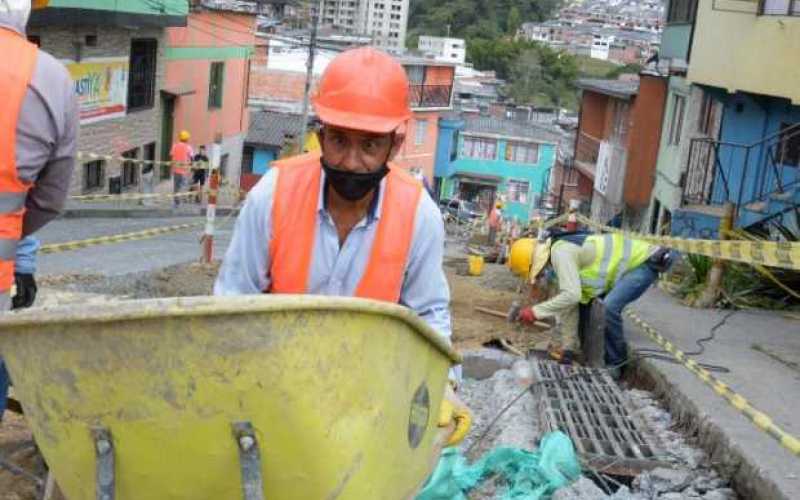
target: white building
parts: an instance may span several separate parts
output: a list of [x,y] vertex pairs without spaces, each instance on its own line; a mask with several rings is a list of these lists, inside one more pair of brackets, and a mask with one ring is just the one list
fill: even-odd
[[404,52],[409,10],[409,0],[322,0],[322,24],[331,26],[347,34],[371,37],[373,45],[397,54]]
[[594,34],[591,49],[591,58],[604,60],[608,60],[610,51],[611,44],[615,41],[615,36],[608,36],[600,34]]
[[464,39],[428,36],[420,36],[418,43],[418,50],[427,56],[432,57],[437,61],[448,62],[458,64],[464,64],[466,57],[466,47]]

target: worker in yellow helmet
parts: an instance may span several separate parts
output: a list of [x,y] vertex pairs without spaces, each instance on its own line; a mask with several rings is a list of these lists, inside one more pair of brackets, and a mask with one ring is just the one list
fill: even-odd
[[[173,145],[170,152],[170,156],[172,161],[173,187],[173,192],[176,194],[180,193],[186,185],[188,173],[188,167],[194,156],[194,152],[189,142],[191,135],[187,130],[181,130],[178,136],[179,142]],[[179,197],[174,197],[174,206],[177,207],[180,203]]]
[[[672,256],[667,250],[652,245],[644,241],[627,238],[619,234],[594,234],[575,232],[544,239],[524,238],[516,241],[511,249],[508,265],[515,274],[528,279],[535,288],[543,289],[553,277],[558,280],[558,292],[550,299],[521,310],[517,320],[530,324],[537,320],[559,318],[562,324],[560,345],[550,349],[551,357],[564,363],[570,363],[577,348],[579,305],[589,303],[592,299],[601,298],[605,306],[605,362],[607,367],[620,367],[627,362],[627,347],[623,333],[621,312],[623,308],[640,297],[672,263]],[[615,376],[621,372],[617,368]]]

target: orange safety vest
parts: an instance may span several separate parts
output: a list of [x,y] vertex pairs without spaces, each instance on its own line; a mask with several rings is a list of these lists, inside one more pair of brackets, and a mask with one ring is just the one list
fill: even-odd
[[14,266],[17,244],[21,237],[26,195],[30,186],[18,177],[16,162],[16,133],[18,117],[31,79],[36,65],[38,51],[37,47],[15,32],[0,28],[0,94],[2,98],[0,102],[0,294],[8,294],[14,282]]
[[179,175],[188,175],[187,164],[192,161],[191,154],[191,147],[189,144],[182,142],[178,142],[172,146],[171,153],[172,159],[175,163],[173,167],[173,173]]
[[[319,194],[322,171],[319,151],[276,162],[272,166],[279,169],[272,210],[272,238],[269,246],[271,287],[269,293],[306,293],[317,229],[317,217]],[[368,263],[354,296],[397,303],[399,300],[416,218],[416,209],[408,209],[418,206],[422,192],[422,185],[397,167],[390,165],[390,172],[386,177],[381,214],[375,234]]]

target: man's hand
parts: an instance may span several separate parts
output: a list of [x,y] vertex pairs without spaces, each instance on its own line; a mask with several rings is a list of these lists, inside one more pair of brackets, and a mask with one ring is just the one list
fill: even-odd
[[459,444],[470,430],[472,422],[472,416],[470,410],[460,399],[455,393],[451,385],[448,383],[440,409],[439,420],[438,424],[440,428],[447,428],[449,432],[445,446],[453,446]]
[[31,307],[35,300],[37,292],[37,286],[33,274],[14,273],[17,293],[12,300],[12,309],[19,309]]
[[534,312],[533,307],[527,307],[522,309],[517,317],[517,321],[526,324],[531,325],[533,324],[538,320]]

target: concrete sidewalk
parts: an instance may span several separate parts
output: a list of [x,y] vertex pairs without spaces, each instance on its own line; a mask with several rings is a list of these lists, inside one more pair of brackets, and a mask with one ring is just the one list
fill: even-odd
[[[642,373],[656,384],[656,389],[662,391],[675,418],[685,417],[714,461],[720,463],[732,473],[732,481],[742,498],[785,499],[800,499],[800,456],[795,456],[755,425],[684,366],[656,360],[646,360],[641,365]],[[800,357],[800,322],[775,312],[738,311],[717,330],[715,339],[705,344],[705,354],[692,358],[698,361],[728,367],[731,373],[713,374],[734,391],[746,398],[751,405],[770,416],[775,424],[794,436],[800,436],[800,371],[796,362]],[[654,288],[630,307],[683,352],[696,351],[695,340],[708,336],[711,329],[731,311],[695,309],[684,306],[661,291]],[[625,324],[631,348],[658,348],[627,318]]]

